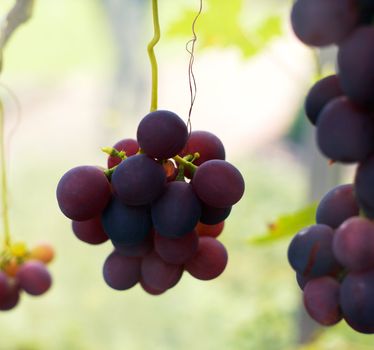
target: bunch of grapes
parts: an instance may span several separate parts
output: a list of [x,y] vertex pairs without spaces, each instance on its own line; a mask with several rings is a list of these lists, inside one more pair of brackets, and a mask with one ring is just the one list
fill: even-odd
[[216,238],[223,229],[224,221],[230,213],[232,206],[240,200],[244,191],[244,180],[239,171],[225,159],[225,151],[222,142],[212,133],[204,131],[189,132],[183,120],[172,111],[158,110],[148,114],[139,122],[136,139],[123,139],[112,147],[103,149],[109,154],[108,169],[92,166],[78,166],[65,173],[57,186],[57,198],[61,211],[72,220],[73,233],[81,240],[95,245],[110,240],[114,249],[103,264],[104,281],[113,289],[124,290],[131,288],[139,282],[145,291],[156,295],[164,292],[177,284],[185,270],[198,279],[209,280],[217,277],[224,271],[228,258],[226,249]]
[[30,295],[36,296],[44,294],[51,287],[52,279],[50,274],[45,265],[52,261],[54,254],[53,248],[49,244],[43,243],[37,245],[29,251],[23,243],[17,243],[5,248],[2,252],[0,258],[0,311],[6,311],[12,309],[17,305],[20,299],[21,292],[23,291]]
[[292,26],[297,37],[307,45],[321,47],[333,44],[338,46],[337,64],[339,73],[325,77],[319,81],[310,89],[305,102],[305,112],[310,122],[316,126],[317,143],[321,152],[333,162],[350,163],[358,163],[354,184],[338,186],[327,193],[321,201],[317,210],[316,219],[317,224],[303,230],[296,235],[290,244],[288,254],[289,262],[296,272],[299,285],[304,291],[304,303],[310,316],[322,325],[332,325],[344,318],[353,329],[363,333],[374,333],[374,302],[372,296],[374,292],[374,223],[370,220],[374,219],[374,28],[374,0],[297,0],[293,5],[291,17]]

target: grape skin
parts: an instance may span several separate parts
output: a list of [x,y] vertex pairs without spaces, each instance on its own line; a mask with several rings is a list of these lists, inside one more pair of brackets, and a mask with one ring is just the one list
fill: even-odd
[[139,282],[140,276],[140,271],[141,259],[135,258],[127,257],[120,253],[115,250],[108,256],[104,263],[103,268],[103,276],[105,281],[107,285],[114,289],[119,290],[126,290],[131,288]]
[[149,234],[143,241],[137,244],[131,245],[122,244],[118,243],[115,243],[114,246],[117,252],[123,255],[130,257],[144,257],[150,253],[154,247],[152,234]]
[[103,228],[101,220],[101,216],[98,216],[92,219],[84,221],[72,221],[72,228],[73,232],[78,239],[86,243],[94,245],[100,244],[106,242],[109,238],[105,232]]
[[114,196],[102,215],[102,223],[105,233],[107,234],[114,244],[134,245],[143,242],[150,233],[152,228],[152,222],[150,212],[150,208],[147,206],[128,206],[123,204],[118,198]]
[[152,218],[155,230],[162,236],[173,238],[181,237],[194,229],[201,215],[201,206],[200,202],[189,183],[178,181],[167,183],[166,191],[157,201],[153,203],[151,210],[152,214]]
[[340,263],[350,271],[363,271],[374,267],[374,225],[370,220],[359,217],[352,217],[345,221],[335,232],[333,242],[333,251],[335,256]]
[[43,263],[35,260],[30,260],[21,265],[17,273],[16,277],[19,282],[20,287],[26,292],[31,295],[35,296],[43,294],[50,288],[52,283],[52,279],[50,274]]
[[243,177],[242,176],[238,169],[228,162],[221,160],[209,160],[200,165],[195,172],[192,181],[192,185],[198,197],[206,204],[213,207],[222,208],[226,208],[231,206],[239,201],[243,195],[245,186]]
[[338,76],[335,74],[326,77],[320,80],[312,86],[307,95],[305,101],[305,113],[312,125],[316,125],[319,115],[322,110],[326,104],[335,98],[343,95],[340,85]]
[[227,208],[216,208],[202,203],[202,213],[200,218],[200,222],[207,225],[213,225],[218,224],[223,221],[228,217],[230,213],[232,208],[231,206]]
[[332,244],[334,231],[328,225],[318,224],[306,228],[297,233],[292,240],[288,249],[288,260],[293,269],[305,277],[318,277],[330,274],[340,269],[341,267],[334,256],[332,249]]
[[354,188],[353,184],[343,184],[345,185],[340,185],[334,188],[324,195],[319,204],[316,213],[316,220],[317,224],[324,224],[329,226],[333,228],[337,228],[346,220],[351,217],[359,215],[360,208],[355,197]]
[[356,196],[359,203],[360,207],[362,207],[367,217],[374,219],[374,154],[364,161],[360,163],[356,171],[355,180],[355,184]]
[[159,159],[167,159],[176,156],[184,147],[188,137],[188,132],[187,127],[183,121],[179,116],[172,112],[164,110],[157,110],[146,115],[140,122],[137,131],[137,139],[142,151],[151,157]]
[[109,201],[111,196],[111,189],[110,184],[103,171],[97,167],[91,166],[78,166],[65,173],[58,183],[56,194],[58,203],[61,210],[67,217],[73,220],[82,221],[90,219],[100,214],[103,210]]
[[226,267],[228,260],[228,256],[227,251],[223,244],[214,238],[206,236],[204,237],[200,237],[198,250],[194,257],[185,264],[185,269],[194,277],[201,280],[209,280],[214,279],[223,273]]
[[358,9],[355,0],[299,0],[294,3],[291,13],[291,23],[296,36],[305,44],[311,46],[324,46],[341,42],[354,28],[358,21]]
[[373,117],[366,111],[353,104],[347,97],[338,97],[327,104],[320,114],[317,124],[317,142],[320,149],[323,154],[330,159],[346,163],[360,162],[367,158],[374,150],[374,128]]
[[[139,150],[139,145],[137,141],[133,139],[129,138],[118,141],[114,146],[112,147],[118,151],[124,151],[127,158],[128,157],[129,157],[136,154]],[[121,163],[122,159],[120,157],[114,156],[109,156],[107,162],[108,167],[109,169]]]
[[338,323],[342,319],[342,315],[339,304],[340,283],[331,277],[326,276],[315,279],[313,279],[307,282],[304,288],[304,292],[303,296],[304,304],[309,315],[317,322],[325,326],[330,326]]
[[14,278],[8,278],[7,283],[7,287],[6,296],[0,300],[0,310],[3,311],[7,311],[13,309],[18,303],[20,299],[20,288],[18,280]]
[[221,234],[224,228],[224,221],[214,225],[207,225],[200,222],[197,225],[195,229],[199,235],[200,236],[208,236],[216,238],[217,237]]
[[341,87],[345,94],[358,104],[372,106],[374,103],[373,95],[374,87],[374,70],[373,66],[374,58],[374,46],[369,43],[374,43],[374,29],[372,25],[357,28],[340,46],[338,53],[338,66],[340,77]]
[[113,191],[124,204],[135,206],[149,204],[158,198],[162,194],[165,189],[166,183],[166,175],[162,166],[155,161],[144,154],[140,154],[128,158],[118,165],[112,175],[112,180]]

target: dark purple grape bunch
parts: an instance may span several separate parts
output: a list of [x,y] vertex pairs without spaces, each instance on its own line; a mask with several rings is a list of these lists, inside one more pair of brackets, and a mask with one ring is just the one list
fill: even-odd
[[38,296],[47,292],[50,288],[52,284],[52,278],[46,266],[49,263],[54,259],[54,251],[51,245],[44,243],[39,244],[30,250],[27,249],[25,243],[21,242],[8,245],[2,252],[0,259],[0,311],[7,311],[15,308],[18,304],[23,292],[32,296]]
[[226,249],[216,238],[222,231],[224,221],[230,213],[232,206],[239,201],[244,192],[244,180],[238,169],[225,160],[224,146],[217,136],[207,131],[194,131],[190,133],[182,119],[171,111],[159,110],[148,114],[140,121],[137,131],[137,139],[124,139],[115,144],[113,148],[102,149],[109,154],[108,169],[92,166],[79,166],[68,171],[61,179],[57,188],[57,198],[60,209],[72,222],[73,231],[80,240],[92,244],[100,244],[110,239],[114,249],[104,262],[103,273],[105,282],[111,287],[118,290],[126,290],[139,283],[147,293],[158,295],[175,286],[185,270],[198,279],[209,280],[218,277],[225,269],[228,257]]
[[370,334],[374,333],[374,223],[370,220],[360,216],[360,207],[355,195],[354,186],[350,184],[338,186],[327,193],[322,199],[317,209],[316,216],[316,224],[298,232],[291,242],[288,251],[288,259],[291,266],[296,272],[296,279],[303,292],[304,304],[309,315],[316,321],[322,325],[327,326],[333,325],[344,319],[350,327],[359,332]]

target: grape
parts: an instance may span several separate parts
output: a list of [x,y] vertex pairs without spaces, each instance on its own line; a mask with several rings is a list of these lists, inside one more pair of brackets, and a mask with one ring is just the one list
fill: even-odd
[[5,264],[4,269],[5,274],[11,277],[15,277],[18,271],[20,266],[18,263],[17,258],[13,257]]
[[108,256],[104,263],[103,268],[103,275],[104,279],[108,286],[114,289],[119,290],[126,290],[131,288],[139,282],[140,276],[140,271],[141,259],[135,258],[127,257],[120,253],[115,250]]
[[332,247],[332,243],[334,231],[329,226],[321,224],[317,224],[304,229],[297,233],[292,240],[288,249],[288,260],[293,269],[305,277],[318,277],[329,274],[340,269],[340,266],[333,254]]
[[175,180],[178,174],[178,170],[174,163],[169,158],[168,160],[164,160],[162,163],[166,176],[167,182],[170,182]]
[[198,250],[194,257],[185,264],[185,269],[194,277],[201,280],[210,280],[215,278],[222,274],[225,269],[228,260],[228,256],[227,251],[223,244],[211,237],[200,237]]
[[78,166],[65,173],[59,182],[57,188],[57,198],[60,209],[70,219],[78,221],[82,221],[90,219],[100,214],[107,204],[111,196],[111,191],[110,184],[103,171],[97,167],[91,166]]
[[342,282],[340,292],[340,303],[344,318],[349,325],[358,332],[370,334],[374,333],[374,272],[372,269],[371,271],[355,273],[349,273]]
[[318,117],[320,113],[326,104],[330,101],[335,98],[344,95],[340,87],[339,79],[337,75],[330,75],[320,80],[315,84],[312,87],[309,91],[307,96],[305,100],[305,113],[312,125],[316,125]]
[[163,110],[159,110],[150,113],[143,118],[139,124],[137,131],[137,139],[142,151],[151,157],[161,159],[171,158],[178,154],[184,147],[188,136],[188,131],[186,126],[182,119],[173,112]]
[[238,169],[228,162],[221,160],[208,160],[198,167],[192,179],[192,185],[198,197],[206,204],[213,207],[222,208],[227,208],[238,202],[244,193],[244,180]]
[[158,163],[144,154],[140,154],[128,158],[120,164],[118,166],[112,174],[112,180],[113,191],[124,204],[129,205],[144,205],[149,204],[160,196],[164,191],[166,183],[166,176],[163,167]]
[[331,277],[326,276],[315,279],[313,279],[306,283],[304,290],[304,304],[309,314],[314,320],[323,325],[328,326],[336,324],[342,319],[342,315],[339,304],[339,292],[340,286],[338,281]]
[[166,192],[153,204],[151,209],[153,222],[155,230],[161,235],[167,237],[175,238],[183,236],[194,229],[201,215],[201,205],[190,184],[182,181],[175,181],[167,184]]
[[0,269],[0,304],[6,297],[8,293],[8,278],[6,274],[2,271]]
[[37,296],[45,293],[50,287],[52,283],[52,279],[49,273],[44,264],[39,261],[34,260],[30,260],[21,265],[17,273],[16,277],[19,281],[20,287],[26,292],[31,295]]
[[186,144],[180,154],[183,157],[187,155],[194,155],[194,153],[198,152],[200,156],[194,162],[194,164],[199,165],[203,163],[208,160],[214,159],[218,159],[225,160],[225,151],[224,146],[220,139],[215,135],[207,131],[192,131],[189,136]]
[[129,245],[121,244],[117,243],[113,245],[115,246],[117,252],[123,255],[130,257],[143,257],[150,253],[150,252],[153,248],[153,238],[151,234],[149,234],[143,241],[139,243],[134,245]]
[[171,288],[176,285],[179,281],[183,273],[183,269],[181,265],[170,264],[161,259],[161,257],[154,251],[142,259],[141,270],[141,278],[146,286],[153,290],[159,291],[163,291]]
[[144,291],[145,291],[149,294],[154,295],[158,295],[162,294],[167,291],[167,289],[161,290],[150,287],[141,279],[140,282],[140,284]]
[[365,213],[369,218],[374,219],[374,154],[367,159],[359,164],[356,173],[355,179],[355,183],[356,197],[359,203],[360,207],[362,207]]
[[356,106],[346,97],[340,97],[333,100],[326,105],[319,116],[317,124],[317,139],[318,145],[322,153],[327,157],[333,160],[347,163],[363,161],[374,149],[374,128],[373,117],[366,111]]
[[313,278],[310,277],[306,277],[301,274],[298,272],[296,272],[296,280],[301,290],[304,290],[305,285]]
[[[112,147],[118,151],[124,151],[126,156],[129,157],[136,154],[139,150],[139,145],[137,141],[133,139],[127,138],[129,139],[124,139],[117,142],[117,143]],[[108,168],[111,168],[117,165],[122,162],[122,158],[115,156],[109,156],[108,158],[107,165],[108,163]]]
[[152,223],[149,206],[128,206],[123,204],[118,198],[114,196],[102,215],[102,223],[104,230],[114,244],[133,245],[142,243],[150,233],[152,227]]
[[192,258],[197,251],[199,239],[196,231],[192,231],[178,238],[170,238],[162,236],[156,232],[154,240],[155,246],[155,250],[160,257],[167,263],[180,265]]
[[203,203],[202,206],[202,213],[200,218],[200,222],[207,225],[214,225],[219,223],[223,221],[228,217],[230,213],[232,208],[231,206],[226,208],[217,208],[210,206],[207,205]]
[[299,0],[294,3],[291,14],[291,23],[296,36],[305,44],[311,46],[324,46],[339,42],[346,38],[349,33],[353,30],[358,20],[358,9],[355,0]]
[[374,4],[373,0],[358,0],[358,2],[360,9],[360,24],[372,24],[374,13]]
[[331,190],[326,194],[324,196],[318,206],[316,213],[316,222],[319,224],[324,224],[329,226],[333,228],[337,228],[339,226],[347,219],[351,217],[359,215],[359,211],[360,209],[356,200],[354,192],[354,186],[351,184],[344,184],[336,187]]
[[363,105],[373,105],[374,103],[373,95],[374,87],[374,69],[373,65],[374,59],[374,45],[371,44],[374,42],[374,27],[370,25],[357,28],[341,45],[338,52],[338,63],[341,86],[344,93],[350,97],[353,101]]
[[11,278],[6,282],[8,283],[6,296],[2,299],[0,301],[0,310],[3,311],[7,311],[12,309],[18,304],[20,297],[20,288],[19,283],[16,279],[12,278]]
[[38,260],[44,263],[45,264],[47,264],[53,260],[54,256],[54,251],[51,245],[47,243],[40,243],[30,250],[30,258],[33,259]]
[[72,221],[72,229],[74,233],[78,239],[89,244],[94,244],[92,245],[100,244],[107,241],[109,237],[105,232],[103,228],[101,220],[101,215],[86,221]]
[[222,232],[224,228],[224,221],[214,225],[207,225],[200,222],[197,225],[195,229],[199,235],[199,236],[203,236],[218,237]]
[[336,231],[333,240],[333,251],[335,256],[340,263],[350,271],[362,271],[374,267],[374,224],[367,219],[358,217],[353,217],[345,221]]

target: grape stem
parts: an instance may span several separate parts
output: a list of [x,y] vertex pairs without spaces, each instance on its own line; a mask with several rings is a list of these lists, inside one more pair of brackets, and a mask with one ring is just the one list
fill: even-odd
[[191,174],[194,174],[198,167],[195,165],[190,161],[185,158],[183,158],[178,155],[172,158],[180,165],[182,165],[184,169],[188,170]]
[[3,219],[4,239],[4,243],[5,247],[9,247],[11,243],[10,230],[9,225],[8,204],[7,181],[6,171],[5,150],[5,144],[4,140],[5,136],[4,127],[4,111],[2,102],[0,99],[0,135],[1,139],[0,144],[0,153],[1,175],[1,181],[2,195],[1,197],[3,213]]
[[154,35],[152,39],[148,45],[147,49],[151,65],[152,73],[152,82],[151,103],[150,112],[157,110],[158,98],[158,69],[156,57],[154,52],[154,48],[160,39],[161,34],[160,33],[160,28],[158,12],[158,0],[152,0],[153,24],[154,22]]

